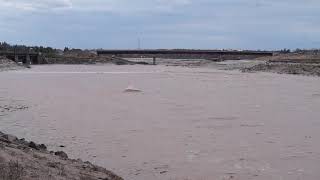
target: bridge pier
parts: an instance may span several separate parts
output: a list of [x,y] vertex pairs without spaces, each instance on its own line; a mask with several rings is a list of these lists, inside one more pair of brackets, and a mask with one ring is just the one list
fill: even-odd
[[26,64],[27,66],[30,65],[31,61],[30,55],[28,53],[26,56]]
[[14,56],[14,60],[17,64],[19,62],[19,58],[18,55],[16,55]]
[[156,65],[156,57],[153,57],[153,65]]
[[0,56],[4,56],[18,63],[21,62],[24,64],[28,65],[33,64],[37,64],[41,63],[41,54],[37,53],[29,52],[30,51],[25,52],[7,51],[0,51]]
[[36,64],[40,64],[40,56],[39,53],[36,57]]

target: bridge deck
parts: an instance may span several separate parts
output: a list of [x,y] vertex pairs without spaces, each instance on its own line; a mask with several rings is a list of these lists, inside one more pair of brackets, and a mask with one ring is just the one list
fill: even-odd
[[37,56],[40,54],[33,52],[28,52],[30,53],[26,52],[21,52],[7,51],[0,51],[0,55],[5,56],[10,56],[14,55],[23,56],[27,55],[27,54],[31,56]]
[[182,54],[189,55],[187,54],[194,55],[196,54],[201,55],[255,55],[268,56],[272,56],[273,54],[272,52],[262,51],[228,51],[210,50],[98,50],[97,53],[99,55],[119,55],[138,54]]
[[39,53],[31,52],[11,51],[0,51],[0,56],[4,56],[16,62],[21,62],[25,64],[31,64],[29,63],[36,64],[40,64],[40,55]]

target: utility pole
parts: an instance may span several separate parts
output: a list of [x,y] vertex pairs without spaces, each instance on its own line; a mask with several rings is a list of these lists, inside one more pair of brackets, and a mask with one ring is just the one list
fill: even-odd
[[141,41],[139,36],[138,41],[138,48],[140,51],[141,47]]

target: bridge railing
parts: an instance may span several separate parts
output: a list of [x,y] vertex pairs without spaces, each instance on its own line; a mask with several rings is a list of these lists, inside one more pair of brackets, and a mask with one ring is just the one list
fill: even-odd
[[0,51],[0,55],[25,55],[29,54],[30,55],[38,55],[40,54],[36,52],[32,52],[22,51],[24,52],[20,51]]

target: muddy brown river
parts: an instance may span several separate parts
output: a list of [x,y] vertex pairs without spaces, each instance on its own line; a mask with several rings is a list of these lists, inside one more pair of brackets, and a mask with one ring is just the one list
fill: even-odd
[[[66,151],[72,158],[81,158],[106,167],[128,180],[225,180],[229,179],[246,180],[250,179],[267,180],[320,180],[320,78],[313,77],[264,73],[243,73],[236,71],[225,71],[212,68],[197,68],[154,66],[76,65],[44,65],[25,70],[0,73],[0,130],[31,140],[49,145],[49,149]],[[129,86],[142,91],[123,91]]]

